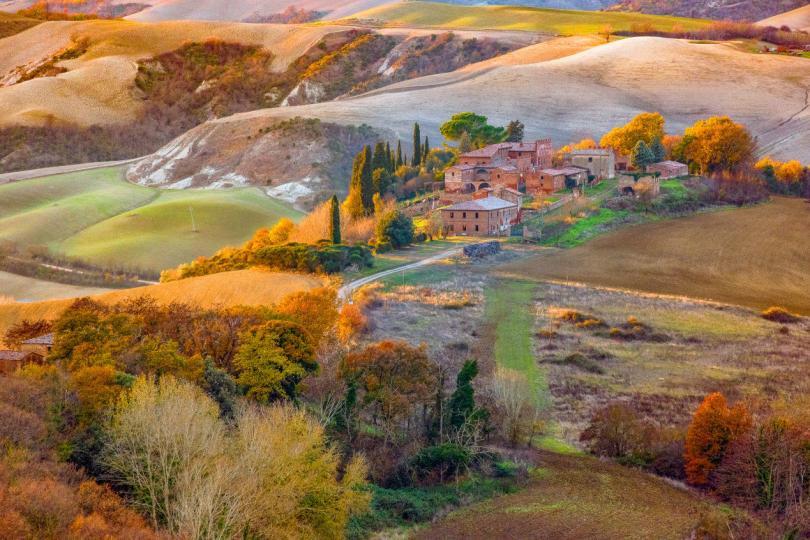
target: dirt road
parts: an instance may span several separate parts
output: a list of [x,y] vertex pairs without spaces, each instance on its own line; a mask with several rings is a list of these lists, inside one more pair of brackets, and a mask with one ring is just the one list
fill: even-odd
[[133,163],[142,158],[136,158],[132,159],[116,161],[84,163],[20,171],[2,174],[0,174],[0,185],[18,181],[54,175],[83,171]]

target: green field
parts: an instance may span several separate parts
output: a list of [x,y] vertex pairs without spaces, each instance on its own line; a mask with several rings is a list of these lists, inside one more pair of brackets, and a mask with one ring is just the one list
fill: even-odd
[[678,17],[614,12],[597,12],[506,6],[464,6],[425,2],[402,2],[389,4],[363,12],[355,16],[357,19],[378,21],[387,26],[404,26],[464,29],[488,29],[530,31],[562,35],[579,35],[600,33],[608,24],[616,31],[625,31],[636,25],[650,25],[654,30],[668,31],[677,25],[686,30],[699,29],[709,25],[710,21]]
[[[268,197],[256,188],[235,189],[226,191],[198,190],[168,191],[129,184],[122,179],[120,169],[114,167],[27,180],[0,186],[0,238],[12,240],[23,245],[47,245],[52,251],[100,265],[143,269],[157,271],[189,261],[200,255],[209,255],[221,247],[240,244],[250,238],[256,229],[271,225],[281,217],[299,218],[303,215],[286,204]],[[192,212],[197,230],[192,229]]]

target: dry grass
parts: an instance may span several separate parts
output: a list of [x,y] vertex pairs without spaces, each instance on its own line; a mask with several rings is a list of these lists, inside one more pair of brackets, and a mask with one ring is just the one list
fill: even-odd
[[188,42],[215,39],[263,46],[275,54],[274,67],[281,70],[315,44],[325,35],[338,30],[333,26],[264,25],[193,21],[175,21],[151,24],[122,21],[93,20],[78,22],[48,22],[0,41],[0,82],[21,67],[28,69],[49,58],[75,40],[88,39],[91,47],[81,58],[60,63],[68,72],[55,77],[35,79],[21,84],[0,88],[0,124],[42,125],[55,119],[82,125],[125,123],[131,121],[142,105],[134,90],[136,67],[135,61],[171,51]]
[[416,539],[554,538],[558,540],[601,539],[687,539],[703,515],[718,513],[717,509],[691,492],[670,485],[645,473],[588,457],[543,453],[529,486],[517,493],[503,496],[456,511],[437,523],[415,534]]
[[794,10],[779,14],[756,23],[763,26],[770,26],[777,27],[788,26],[795,30],[810,30],[810,6],[805,6]]
[[[107,303],[114,303],[124,299],[144,295],[152,296],[160,303],[182,302],[204,306],[266,305],[275,303],[290,293],[312,289],[323,285],[323,281],[315,276],[272,272],[254,269],[216,274],[157,285],[105,293],[94,298]],[[0,305],[0,334],[4,333],[10,326],[22,320],[53,319],[57,317],[72,303],[72,299],[31,303],[19,303]]]
[[[405,140],[416,120],[431,140],[441,140],[438,126],[454,113],[471,110],[487,115],[492,124],[503,125],[518,117],[526,126],[526,138],[551,137],[558,146],[588,136],[597,138],[613,127],[624,123],[638,113],[647,110],[657,110],[666,115],[668,132],[678,132],[702,116],[729,115],[742,121],[758,136],[763,151],[786,158],[810,160],[810,112],[805,111],[805,89],[810,83],[810,63],[805,59],[774,55],[759,55],[743,52],[727,44],[699,45],[680,40],[640,37],[620,40],[555,59],[522,65],[511,65],[416,79],[349,100],[261,111],[218,120],[217,125],[243,121],[252,117],[318,117],[332,122],[365,123],[377,128],[394,130]],[[563,43],[554,43],[550,48],[563,47]],[[598,106],[594,106],[594,96],[599,96]]]
[[0,300],[0,304],[13,302],[15,298],[22,302],[31,302],[102,294],[110,291],[104,288],[68,285],[22,276],[0,271],[0,299],[5,298],[10,300],[6,302]]
[[810,207],[802,200],[778,198],[771,203],[751,208],[730,210],[626,228],[605,235],[568,251],[550,251],[505,267],[503,272],[522,278],[565,280],[603,286],[709,299],[763,309],[775,304],[802,314],[810,314],[810,250],[806,250],[806,240],[810,235]]

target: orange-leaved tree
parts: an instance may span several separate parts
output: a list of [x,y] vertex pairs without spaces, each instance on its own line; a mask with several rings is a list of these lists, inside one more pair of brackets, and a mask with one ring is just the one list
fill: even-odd
[[696,165],[702,174],[736,170],[740,166],[751,160],[755,147],[754,141],[747,129],[742,125],[734,122],[729,117],[723,116],[700,120],[685,130],[682,144],[683,158]]
[[625,125],[613,129],[603,136],[600,142],[600,146],[612,148],[621,154],[630,156],[639,141],[649,145],[656,140],[661,140],[664,136],[664,117],[659,113],[652,113],[646,112],[638,115]]
[[687,479],[692,485],[710,486],[712,473],[722,461],[730,444],[751,428],[752,420],[747,408],[741,403],[729,408],[724,394],[716,392],[707,396],[696,411],[687,432],[685,444],[685,466]]

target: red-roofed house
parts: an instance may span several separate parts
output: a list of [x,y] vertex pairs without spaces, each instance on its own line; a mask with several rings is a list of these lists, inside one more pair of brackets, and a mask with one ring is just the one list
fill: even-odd
[[454,204],[441,210],[442,218],[445,230],[449,235],[492,236],[509,235],[512,225],[519,222],[519,206],[515,203],[492,196]]

